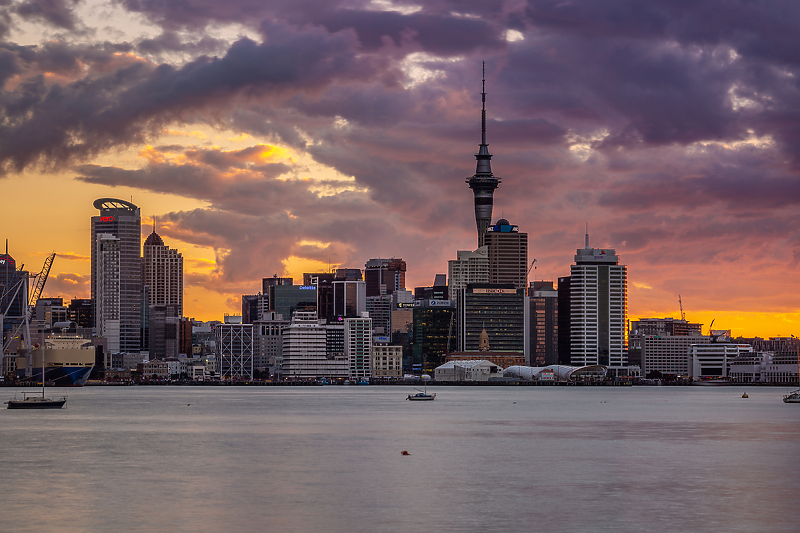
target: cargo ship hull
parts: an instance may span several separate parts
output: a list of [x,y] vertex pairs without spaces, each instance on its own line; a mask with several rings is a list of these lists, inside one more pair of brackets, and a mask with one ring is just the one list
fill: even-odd
[[[47,367],[45,373],[45,378],[48,385],[60,387],[80,387],[84,386],[91,372],[93,366],[61,366],[57,367]],[[41,381],[41,368],[35,369],[34,367],[32,378],[35,381]]]

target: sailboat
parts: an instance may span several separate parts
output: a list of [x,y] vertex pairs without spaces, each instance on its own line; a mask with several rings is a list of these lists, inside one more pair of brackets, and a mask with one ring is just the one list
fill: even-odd
[[[783,400],[784,403],[800,403],[800,386],[797,390],[790,393],[786,395],[784,395]],[[798,378],[800,381],[800,344],[797,345],[798,367]],[[791,336],[794,337],[794,335]]]
[[415,401],[433,401],[436,397],[435,393],[431,394],[427,394],[427,382],[431,377],[427,375],[423,375],[422,378],[424,382],[425,391],[420,391],[416,394],[409,394],[406,400]]

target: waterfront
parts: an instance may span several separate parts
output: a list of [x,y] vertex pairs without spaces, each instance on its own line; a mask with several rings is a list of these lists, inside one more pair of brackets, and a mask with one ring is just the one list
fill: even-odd
[[523,531],[796,531],[800,518],[800,408],[781,403],[781,388],[701,387],[436,387],[437,401],[417,403],[403,401],[413,387],[94,387],[69,390],[68,408],[62,411],[22,412],[2,410],[2,473],[0,520],[4,530],[18,532],[184,531],[189,532]]

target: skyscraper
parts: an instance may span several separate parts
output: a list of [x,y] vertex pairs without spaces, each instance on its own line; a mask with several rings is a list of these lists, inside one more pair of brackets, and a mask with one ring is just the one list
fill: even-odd
[[535,281],[530,284],[529,290],[530,308],[530,343],[531,365],[536,366],[559,364],[558,341],[559,334],[558,327],[558,294],[551,281]]
[[448,260],[448,275],[447,277],[449,298],[455,299],[458,290],[463,289],[470,283],[489,283],[489,267],[488,250],[486,246],[482,246],[473,252],[457,250],[457,260]]
[[622,367],[627,365],[627,341],[626,330],[627,308],[627,267],[618,263],[619,259],[614,249],[594,249],[589,246],[589,237],[588,232],[585,237],[585,248],[576,250],[575,264],[571,266],[570,285],[570,310],[571,364],[575,366],[594,365],[604,365],[610,367]]
[[100,321],[100,303],[98,303],[98,250],[97,243],[99,234],[110,235],[118,239],[119,299],[119,351],[131,353],[139,351],[141,346],[140,338],[141,278],[141,222],[139,208],[130,202],[109,198],[100,198],[92,204],[101,212],[91,219],[92,262],[91,267],[91,294],[96,303],[95,319]]
[[516,288],[521,289],[527,287],[527,233],[520,233],[518,226],[512,225],[505,219],[499,219],[495,225],[489,227],[483,238],[488,250],[489,264],[489,282],[497,284],[513,283]]
[[[96,236],[96,242],[92,252],[93,280],[93,298],[96,308],[95,312],[97,335],[107,339],[107,348],[109,353],[116,353],[121,351],[120,284],[120,239],[111,234],[101,233]],[[139,350],[138,344],[135,351]]]
[[142,284],[149,287],[149,305],[168,305],[175,306],[178,310],[179,316],[183,316],[183,257],[176,249],[172,249],[165,245],[161,237],[156,233],[154,224],[153,231],[147,238],[143,246],[142,267]]
[[484,236],[491,222],[493,203],[493,194],[501,180],[493,175],[491,168],[491,158],[486,141],[485,79],[485,63],[482,84],[482,139],[478,152],[475,156],[477,161],[476,173],[471,177],[465,180],[474,194],[474,205],[478,236],[478,247],[484,246]]
[[366,297],[379,296],[385,293],[389,295],[393,294],[395,290],[405,289],[405,284],[406,262],[399,258],[383,259],[369,259],[365,265],[364,278],[366,285]]

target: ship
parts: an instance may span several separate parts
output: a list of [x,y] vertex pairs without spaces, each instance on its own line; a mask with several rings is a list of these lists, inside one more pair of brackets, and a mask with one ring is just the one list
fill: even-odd
[[73,334],[62,334],[45,338],[43,346],[34,347],[33,354],[31,379],[35,381],[42,381],[42,359],[44,355],[44,377],[47,384],[52,386],[67,387],[82,387],[86,382],[94,366],[95,358],[95,348],[89,340]]

